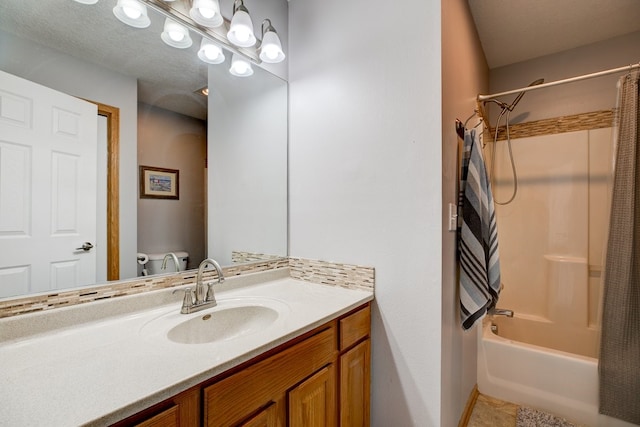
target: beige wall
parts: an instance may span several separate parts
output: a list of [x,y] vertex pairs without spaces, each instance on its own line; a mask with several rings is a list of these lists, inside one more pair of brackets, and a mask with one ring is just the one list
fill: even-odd
[[[476,337],[475,330],[463,332],[460,325],[458,303],[456,267],[456,248],[455,233],[447,230],[448,203],[457,203],[457,155],[459,142],[454,126],[455,119],[460,118],[463,122],[474,112],[476,95],[488,89],[488,68],[466,0],[442,2],[442,138],[442,208],[443,223],[442,240],[443,249],[442,260],[442,395],[442,426],[456,426],[467,399],[476,381]],[[475,118],[468,123],[475,123]]]
[[[149,199],[138,199],[138,251],[146,253],[160,253],[174,251],[187,251],[189,255],[189,268],[196,268],[199,262],[205,258],[205,190],[206,122],[179,114],[140,103],[138,119],[138,164],[179,170],[179,200]],[[130,185],[140,185],[137,180]]]
[[[548,82],[623,66],[639,62],[640,31],[601,42],[519,63],[492,69],[490,75],[490,89],[491,93],[520,88],[539,78],[543,78]],[[621,74],[617,74],[528,92],[511,114],[512,123],[529,121],[600,110],[610,109],[615,105],[617,79]],[[509,101],[516,95],[500,98],[505,101]],[[497,114],[492,111],[491,117],[495,120]]]

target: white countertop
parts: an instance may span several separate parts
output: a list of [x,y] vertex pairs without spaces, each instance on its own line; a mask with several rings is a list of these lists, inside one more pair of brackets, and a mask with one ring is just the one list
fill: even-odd
[[[274,279],[274,275],[258,273],[249,278],[229,278],[216,294],[220,305],[241,300],[265,299],[278,305],[286,313],[264,330],[223,341],[206,344],[178,344],[166,339],[162,333],[149,333],[149,326],[154,319],[184,319],[205,314],[209,311],[180,315],[181,295],[171,295],[172,289],[159,291],[65,309],[56,313],[19,316],[23,319],[0,319],[0,328],[20,329],[20,334],[1,334],[0,349],[0,426],[53,426],[108,425],[172,396],[320,325],[373,299],[372,292],[309,283],[287,277]],[[143,310],[112,314],[116,304],[129,307],[144,306]],[[67,326],[75,311],[83,311],[82,323]],[[162,301],[162,305],[149,307],[149,298]],[[88,310],[96,311],[97,320],[86,315]],[[51,329],[51,324],[62,325]]]

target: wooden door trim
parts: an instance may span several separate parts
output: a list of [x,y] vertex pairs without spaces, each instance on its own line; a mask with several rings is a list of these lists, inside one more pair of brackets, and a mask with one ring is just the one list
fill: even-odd
[[97,102],[90,100],[86,100],[98,106],[98,114],[107,118],[107,232],[107,281],[119,280],[119,263],[120,259],[119,246],[119,152],[120,139],[119,137],[120,119],[119,108]]

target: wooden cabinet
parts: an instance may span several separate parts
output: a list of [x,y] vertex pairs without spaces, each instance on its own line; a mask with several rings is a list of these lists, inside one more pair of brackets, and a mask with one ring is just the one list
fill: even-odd
[[370,306],[368,305],[340,319],[340,333],[339,392],[340,404],[339,413],[340,427],[368,427],[370,423]]
[[369,426],[370,376],[370,339],[366,339],[345,353],[340,358],[340,425],[345,427]]
[[[241,424],[263,408],[273,404],[275,406],[277,425],[288,425],[285,421],[287,417],[286,409],[289,392],[317,372],[335,363],[336,353],[336,332],[333,324],[329,324],[322,330],[301,342],[265,359],[252,364],[235,373],[204,388],[204,425],[209,426],[233,426]],[[335,395],[335,380],[332,384],[331,394]]]
[[332,364],[325,367],[300,384],[288,393],[289,407],[288,415],[290,427],[332,427],[336,425],[336,405],[335,374],[333,365]]
[[207,381],[191,389],[117,424],[123,426],[138,425],[148,427],[190,426],[295,427],[369,427],[370,347],[370,306],[367,304],[355,310]]
[[240,427],[269,427],[277,425],[277,405],[274,403],[270,403],[267,407],[261,410],[256,414],[244,422],[239,424]]
[[196,427],[200,425],[200,398],[201,392],[200,387],[194,387],[173,397],[115,424],[114,427],[134,426],[141,427]]

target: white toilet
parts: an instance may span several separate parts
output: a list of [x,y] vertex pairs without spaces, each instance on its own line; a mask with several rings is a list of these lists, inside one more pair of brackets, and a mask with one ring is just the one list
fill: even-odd
[[[148,274],[150,275],[167,273],[176,272],[175,264],[172,258],[167,259],[166,269],[162,270],[161,268],[164,257],[168,253],[158,253],[156,254],[148,254],[148,261],[145,265]],[[179,263],[179,271],[183,271],[187,269],[188,253],[183,251],[174,251],[174,253],[178,259]]]

